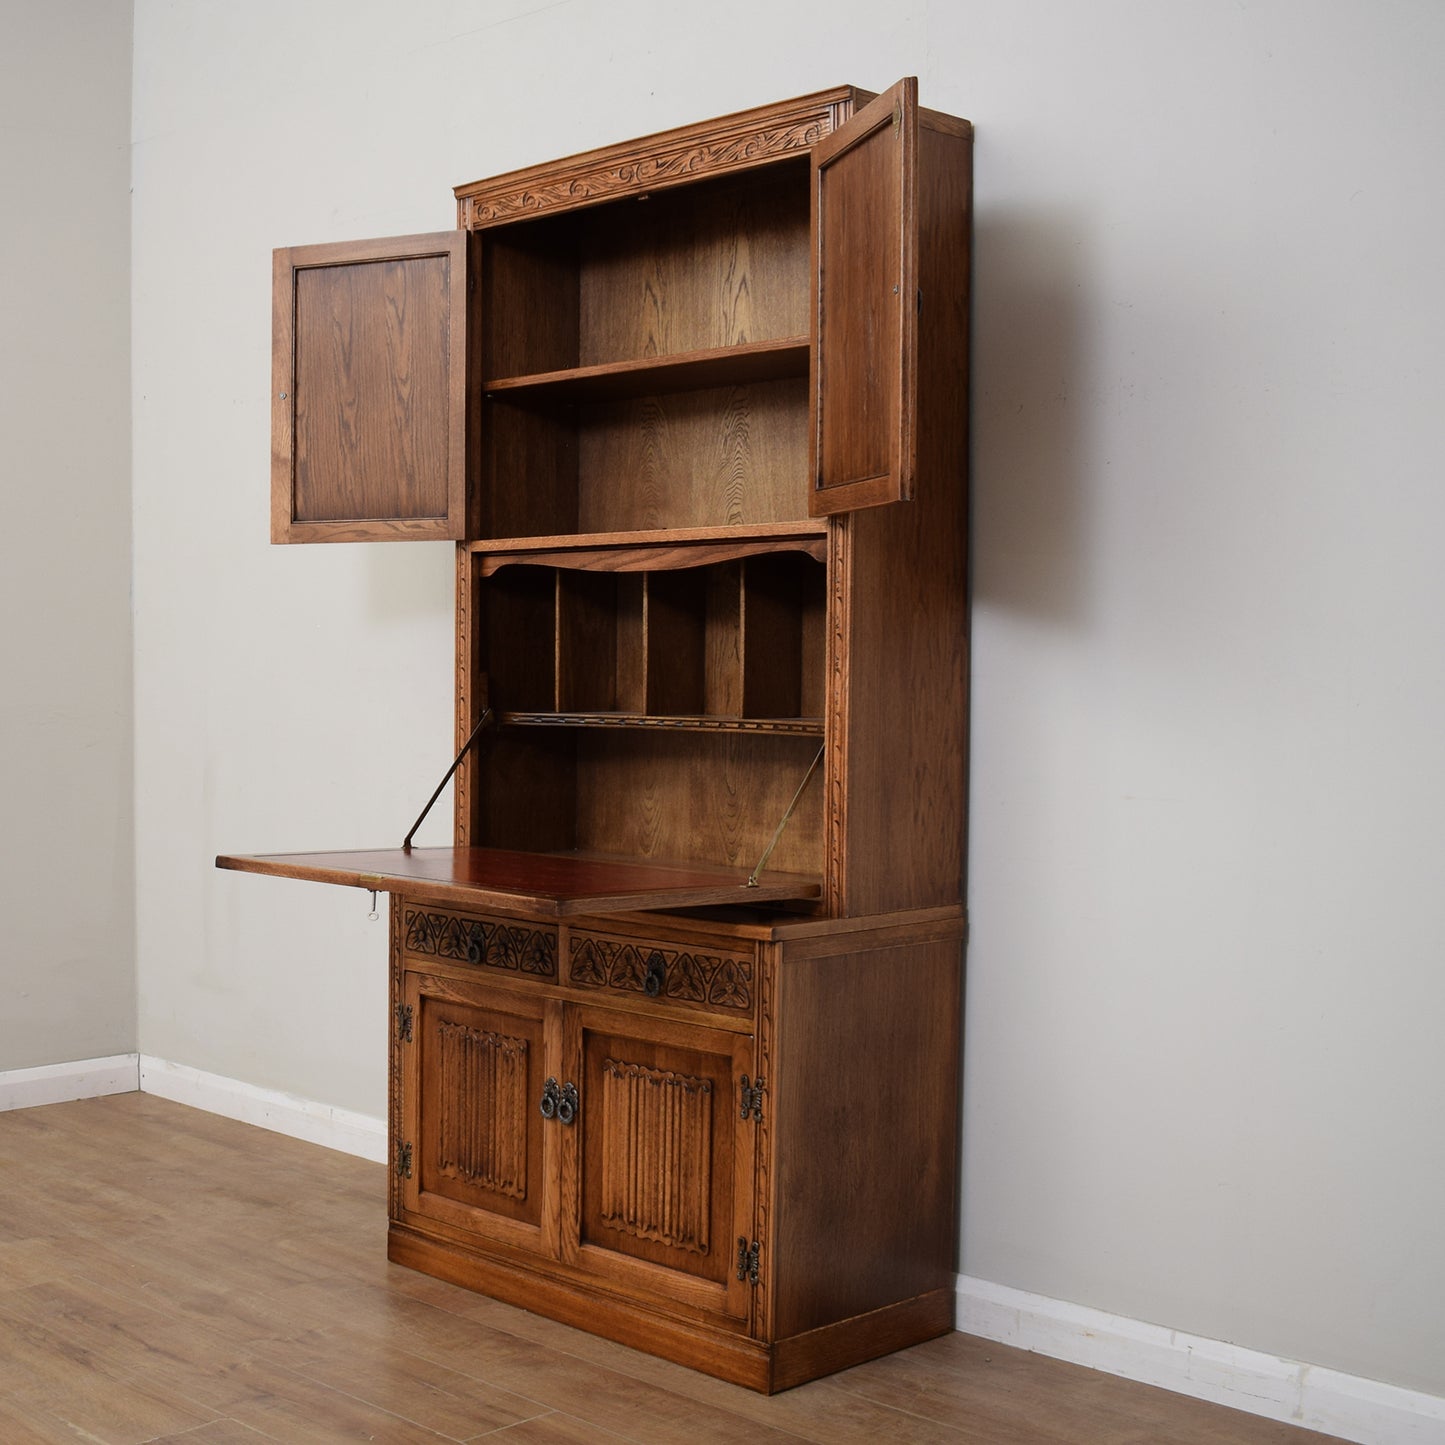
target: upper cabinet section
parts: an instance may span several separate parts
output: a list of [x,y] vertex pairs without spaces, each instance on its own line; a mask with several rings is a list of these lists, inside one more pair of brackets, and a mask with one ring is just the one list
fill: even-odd
[[477,247],[464,231],[285,249],[274,252],[272,542],[462,539],[465,533],[468,420],[468,334],[469,258]]
[[729,527],[806,520],[808,329],[808,241],[807,160],[804,156],[751,171],[488,229],[482,233],[481,320],[483,369],[477,537],[485,539]]
[[[965,139],[967,124],[919,110],[913,80],[877,98],[847,86],[458,187],[460,230],[445,235],[277,252],[273,541],[454,538],[487,544],[772,528],[822,532],[816,517],[911,498],[922,468],[918,458],[920,337],[947,314],[947,351],[967,344],[958,305],[944,294],[966,270],[966,250],[929,284],[932,169],[964,167],[949,195],[967,204],[967,149],[922,146],[919,128],[938,122]],[[963,456],[937,484],[962,485]]]

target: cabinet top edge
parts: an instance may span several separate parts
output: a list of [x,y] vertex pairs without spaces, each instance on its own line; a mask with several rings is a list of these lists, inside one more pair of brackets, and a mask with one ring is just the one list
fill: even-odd
[[845,85],[616,143],[454,187],[461,228],[478,229],[549,212],[584,207],[626,195],[655,190],[808,153],[814,143],[837,128],[876,93]]

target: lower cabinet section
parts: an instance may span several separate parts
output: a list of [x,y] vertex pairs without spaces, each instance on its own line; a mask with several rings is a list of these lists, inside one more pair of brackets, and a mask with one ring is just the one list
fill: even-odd
[[[510,956],[466,943],[530,929],[535,957],[593,956],[600,934],[556,925],[472,918],[396,899],[392,1097],[395,1172],[390,1251],[392,1259],[760,1390],[772,1391],[948,1330],[952,1324],[957,1056],[961,919],[936,919],[901,930],[781,926],[709,927],[659,919],[644,937],[609,919],[605,939],[616,958],[635,959],[611,989],[595,972],[576,982],[518,968]],[[679,959],[726,965],[726,988],[646,986],[647,965],[684,979]],[[559,937],[539,949],[534,938],[554,927]]]

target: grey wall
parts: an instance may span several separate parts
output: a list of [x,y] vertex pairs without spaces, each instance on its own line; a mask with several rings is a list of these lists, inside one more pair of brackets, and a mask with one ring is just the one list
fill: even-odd
[[212,871],[214,853],[395,842],[450,757],[452,553],[444,544],[273,549],[267,543],[270,248],[451,226],[453,183],[845,80],[876,88],[917,72],[924,102],[977,121],[975,770],[961,1268],[972,1276],[1442,1395],[1445,1048],[1445,856],[1445,569],[1440,568],[1445,198],[1444,8],[1436,4],[954,3],[817,5],[657,3],[168,4],[139,0],[135,76],[135,473],[137,767],[141,1049],[162,1058],[380,1116],[384,1107],[384,927],[367,923],[364,895]]
[[133,1052],[136,1047],[131,776],[129,181],[131,5],[108,0],[0,1],[0,551],[0,915],[0,1071]]

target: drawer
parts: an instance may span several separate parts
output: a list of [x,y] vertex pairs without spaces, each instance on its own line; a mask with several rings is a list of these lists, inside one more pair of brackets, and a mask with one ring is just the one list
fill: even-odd
[[411,957],[441,960],[484,969],[556,981],[558,974],[557,928],[548,924],[455,911],[403,901],[402,952]]
[[643,996],[703,1011],[751,1016],[756,998],[756,960],[752,948],[723,949],[693,941],[665,940],[576,929],[569,932],[567,947],[568,982],[574,987]]

